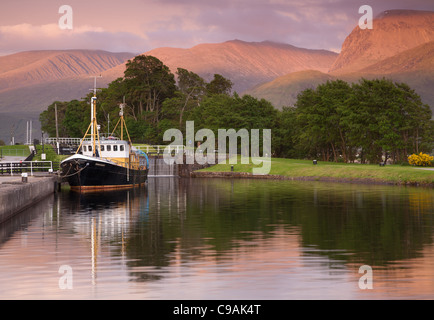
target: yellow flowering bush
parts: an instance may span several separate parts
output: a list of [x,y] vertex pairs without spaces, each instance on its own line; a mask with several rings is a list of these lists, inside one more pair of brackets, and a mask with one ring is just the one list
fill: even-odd
[[410,165],[427,167],[428,166],[433,166],[432,160],[433,162],[434,158],[434,157],[427,154],[423,154],[422,152],[418,154],[412,154],[412,155],[408,157],[408,160]]

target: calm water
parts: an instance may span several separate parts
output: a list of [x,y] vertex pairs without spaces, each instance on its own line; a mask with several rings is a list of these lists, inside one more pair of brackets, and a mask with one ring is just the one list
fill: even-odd
[[[0,299],[396,299],[434,299],[434,190],[383,186],[281,181],[159,178],[150,180],[147,188],[131,191],[107,193],[102,196],[84,196],[64,191],[43,201],[0,227]],[[372,267],[372,289],[359,289],[359,278],[365,275],[358,271],[363,264]]]

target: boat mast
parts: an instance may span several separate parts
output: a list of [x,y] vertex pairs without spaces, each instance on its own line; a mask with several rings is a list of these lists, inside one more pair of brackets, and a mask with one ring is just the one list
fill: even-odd
[[112,136],[113,135],[117,128],[120,122],[121,126],[121,140],[123,140],[123,133],[124,127],[128,138],[128,140],[130,143],[130,145],[132,145],[128,130],[124,119],[124,109],[127,104],[125,102],[125,97],[123,97],[123,103],[122,103],[119,105],[120,109],[119,115],[120,117],[112,132]]
[[97,123],[96,116],[96,101],[97,99],[96,94],[97,90],[96,85],[96,78],[98,77],[102,77],[101,75],[99,76],[93,76],[94,80],[94,88],[89,90],[91,90],[94,92],[94,96],[91,99],[91,120],[88,128],[76,152],[76,155],[80,150],[81,148],[83,143],[88,135],[89,130],[91,130],[90,137],[91,135],[92,150],[93,156],[97,156],[96,151],[97,151],[96,146],[97,141],[98,143],[98,156],[100,156],[101,152],[100,142],[99,137],[99,127]]
[[120,110],[119,114],[121,121],[121,140],[123,140],[123,117],[125,102],[125,97],[124,99],[124,103],[120,104]]
[[96,81],[97,77],[102,77],[100,76],[93,76],[94,80],[94,88],[92,89],[94,93],[94,95],[91,99],[91,140],[92,144],[93,156],[97,155],[96,154],[96,146],[97,140],[99,145],[99,135],[97,122],[96,117],[96,101],[97,99],[96,94],[97,90],[96,85]]

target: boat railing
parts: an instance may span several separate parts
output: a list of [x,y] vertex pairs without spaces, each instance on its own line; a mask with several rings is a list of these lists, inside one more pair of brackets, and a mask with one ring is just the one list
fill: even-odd
[[156,154],[161,155],[159,154],[164,154],[164,152],[172,153],[174,152],[176,154],[185,152],[184,151],[184,146],[182,145],[142,145],[140,146],[133,146],[137,149],[143,151],[148,154],[150,155],[152,154]]

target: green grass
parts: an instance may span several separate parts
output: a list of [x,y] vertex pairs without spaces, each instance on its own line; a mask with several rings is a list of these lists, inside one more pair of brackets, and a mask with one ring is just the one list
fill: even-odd
[[0,146],[0,148],[2,156],[22,156],[26,157],[26,156],[30,155],[30,150],[28,146],[24,145],[6,145],[4,146]]
[[[318,161],[318,165],[313,165],[313,162],[309,160],[303,160],[272,158],[270,175],[275,175],[299,178],[305,177],[314,178],[331,178],[349,180],[357,180],[361,179],[375,182],[403,184],[434,184],[434,171],[426,170],[422,170],[411,166],[389,165],[382,167],[378,165],[358,164],[349,164],[326,162]],[[236,165],[234,163],[234,172],[243,172],[252,173],[252,169],[255,167],[250,160],[248,164],[242,164],[239,158]],[[219,164],[199,171],[216,172],[231,172],[231,164]]]
[[41,155],[43,152],[43,148],[46,155],[46,157],[45,161],[60,162],[64,159],[70,156],[68,155],[57,155],[55,151],[51,145],[44,145],[44,147],[41,145],[37,145],[37,153],[35,157],[34,156],[33,161],[41,161]]

